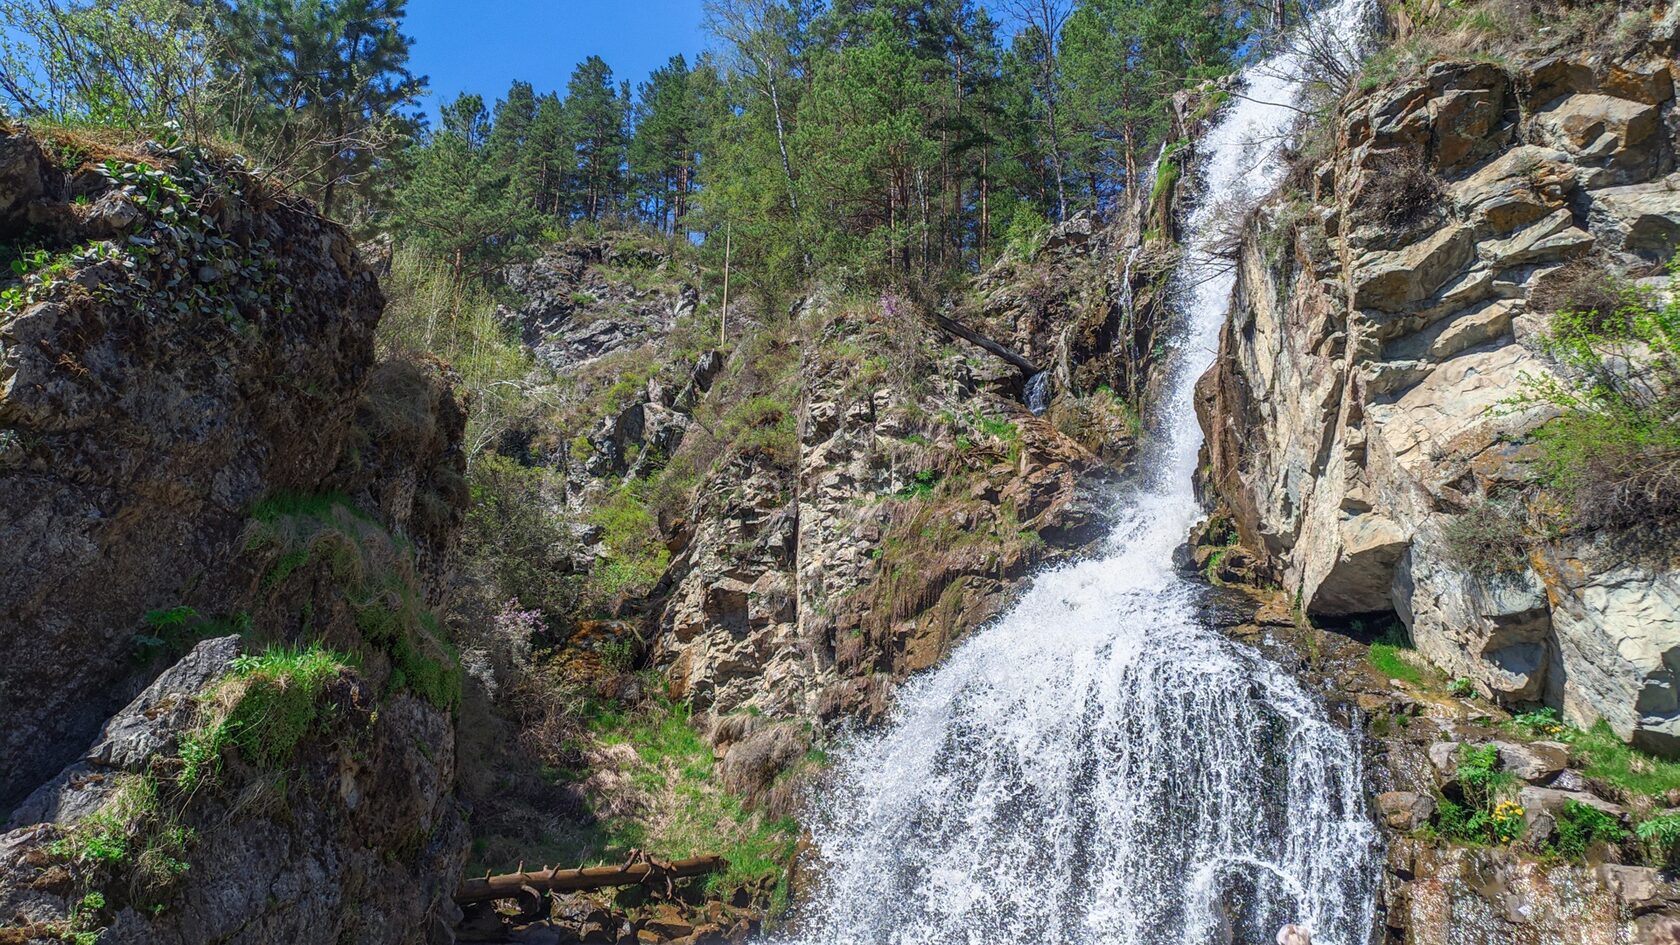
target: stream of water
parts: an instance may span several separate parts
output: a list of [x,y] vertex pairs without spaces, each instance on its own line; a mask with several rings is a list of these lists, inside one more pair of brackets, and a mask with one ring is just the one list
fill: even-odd
[[[1210,365],[1235,278],[1221,262],[1191,251],[1180,273],[1184,329],[1148,467],[1155,475],[1123,501],[1101,555],[1042,574],[1011,613],[975,633],[938,668],[904,686],[889,725],[844,747],[811,816],[820,882],[798,919],[795,943],[1126,945],[1269,945],[1285,923],[1310,927],[1315,945],[1367,945],[1373,922],[1377,835],[1364,809],[1358,746],[1291,676],[1197,620],[1195,587],[1171,567],[1173,552],[1202,513],[1190,489],[1201,437],[1192,409],[1193,382]],[[1278,149],[1294,128],[1300,83],[1295,55],[1287,50],[1245,74],[1241,95],[1199,142],[1202,195],[1184,226],[1192,246],[1211,237],[1225,219],[1276,186],[1286,168]],[[1359,35],[1366,0],[1341,0],[1317,15],[1340,36]]]

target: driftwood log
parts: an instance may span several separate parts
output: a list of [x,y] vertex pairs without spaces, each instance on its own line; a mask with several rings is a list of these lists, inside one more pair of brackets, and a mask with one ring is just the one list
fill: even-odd
[[971,343],[1004,360],[1014,366],[1029,378],[1040,373],[1040,369],[1022,355],[963,324],[942,314],[934,313],[934,319],[939,328],[948,334]]
[[704,856],[662,863],[640,860],[620,866],[605,866],[567,869],[555,868],[532,872],[523,871],[465,880],[454,895],[456,903],[463,905],[505,899],[517,899],[530,893],[576,891],[653,883],[708,874],[725,868],[728,863],[720,856]]

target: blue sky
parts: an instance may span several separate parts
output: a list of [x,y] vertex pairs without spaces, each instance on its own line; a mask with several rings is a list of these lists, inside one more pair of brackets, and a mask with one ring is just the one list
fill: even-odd
[[423,104],[435,119],[440,104],[463,92],[480,92],[489,107],[516,78],[532,82],[538,93],[563,90],[574,66],[592,53],[601,56],[613,70],[616,80],[628,79],[634,86],[679,51],[691,59],[709,44],[701,25],[701,0],[408,0],[405,33],[414,39],[410,67],[417,74],[429,76],[430,87]]

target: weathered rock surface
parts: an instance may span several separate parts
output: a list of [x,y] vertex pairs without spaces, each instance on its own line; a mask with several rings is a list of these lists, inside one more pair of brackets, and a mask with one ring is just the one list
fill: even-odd
[[[1210,484],[1233,512],[1241,539],[1271,577],[1299,593],[1309,613],[1331,616],[1398,611],[1424,655],[1452,676],[1466,676],[1503,700],[1554,704],[1582,726],[1603,719],[1619,734],[1653,750],[1673,751],[1680,732],[1680,572],[1586,533],[1561,537],[1535,552],[1521,573],[1493,575],[1454,557],[1445,533],[1453,518],[1524,473],[1527,455],[1512,443],[1551,417],[1547,408],[1515,403],[1530,379],[1553,371],[1536,344],[1549,312],[1542,300],[1572,264],[1590,256],[1640,275],[1669,260],[1680,231],[1671,46],[1664,40],[1635,43],[1616,59],[1552,57],[1506,72],[1484,63],[1435,63],[1418,79],[1352,96],[1342,105],[1336,149],[1294,211],[1262,214],[1240,259],[1237,297],[1217,364],[1200,385],[1198,409],[1209,441]],[[1397,162],[1421,162],[1441,180],[1441,195],[1415,207],[1375,207]]]
[[[131,193],[92,169],[55,167],[26,134],[0,133],[0,190],[10,208],[0,219],[0,241],[20,240],[63,252],[109,239],[112,255],[79,263],[75,274],[38,290],[34,301],[0,314],[0,591],[0,643],[10,655],[0,669],[0,807],[7,807],[59,767],[129,695],[135,637],[147,612],[228,593],[226,563],[234,556],[249,507],[268,494],[319,491],[335,467],[373,363],[372,336],[383,303],[376,280],[360,262],[348,235],[289,197],[268,195],[254,184],[240,198],[210,182],[216,209],[202,227],[232,244],[224,263],[246,268],[204,292],[198,260],[152,229]],[[153,244],[125,267],[117,258],[120,240],[130,233]],[[137,156],[167,166],[178,162],[167,155]]]
[[[52,941],[98,926],[117,942],[422,942],[446,927],[467,841],[455,799],[453,660],[427,624],[427,607],[441,599],[464,509],[463,415],[447,367],[429,360],[375,362],[373,334],[384,300],[348,235],[300,202],[203,156],[151,147],[102,165],[56,166],[28,133],[0,131],[0,239],[43,249],[49,262],[16,282],[11,308],[0,309],[0,637],[10,656],[0,671],[0,804],[14,828],[0,836],[0,916],[8,941]],[[319,724],[272,770],[230,748],[205,761],[223,772],[216,784],[177,790],[187,733],[204,724],[203,694],[220,690],[239,650],[318,643],[358,663],[325,686]],[[143,822],[151,834],[124,836],[122,856],[87,859],[64,839]],[[160,193],[180,196],[168,226],[153,218]]]
[[523,302],[502,315],[518,326],[524,340],[543,364],[556,372],[574,368],[609,353],[631,347],[669,331],[677,319],[698,306],[698,291],[678,278],[657,280],[660,284],[640,289],[630,276],[646,271],[668,272],[672,264],[666,254],[652,246],[633,246],[622,240],[561,243],[532,262],[509,267],[502,275],[507,286],[523,297]]
[[[237,792],[206,790],[189,799],[165,829],[187,831],[186,867],[166,890],[133,891],[136,880],[66,869],[59,851],[64,838],[84,829],[85,817],[114,803],[171,750],[194,721],[194,698],[229,668],[239,646],[237,636],[204,642],[117,716],[83,759],[33,796],[17,814],[18,828],[0,836],[0,912],[20,943],[59,941],[73,929],[101,928],[111,941],[150,943],[227,941],[248,943],[431,942],[446,933],[467,837],[453,798],[453,724],[449,716],[408,695],[378,702],[373,687],[354,677],[342,679],[325,694],[334,727],[303,744],[294,769],[277,784],[258,775]],[[144,869],[144,855],[137,849],[110,868],[116,871]],[[103,904],[91,913],[85,895],[98,891]],[[155,897],[167,905],[161,909],[142,908]],[[153,802],[171,806],[177,800],[166,796]]]
[[[714,725],[735,712],[828,722],[879,713],[896,681],[934,664],[968,630],[998,613],[1027,572],[1055,555],[1074,551],[1096,536],[1099,524],[1088,489],[1102,468],[1096,456],[1017,404],[979,390],[969,360],[952,356],[933,366],[930,379],[899,370],[863,383],[831,347],[817,344],[805,350],[796,457],[751,450],[703,486],[685,534],[654,655],[675,689]],[[810,313],[816,336],[881,344],[880,331],[842,307],[818,301]],[[995,416],[989,435],[938,418],[960,411]]]

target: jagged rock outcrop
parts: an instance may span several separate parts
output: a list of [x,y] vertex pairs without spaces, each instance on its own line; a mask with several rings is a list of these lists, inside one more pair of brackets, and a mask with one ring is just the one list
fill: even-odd
[[[373,337],[384,299],[348,235],[309,206],[199,151],[151,146],[125,153],[1,130],[0,239],[24,247],[25,272],[0,290],[0,571],[0,641],[11,655],[0,672],[0,810],[9,811],[0,843],[0,922],[6,942],[44,942],[105,928],[106,940],[129,942],[421,942],[448,931],[449,897],[467,850],[464,823],[454,801],[454,715],[459,675],[431,614],[443,595],[465,506],[462,411],[447,367],[429,359],[376,362]],[[286,654],[313,643],[345,663],[290,720],[313,720],[271,752],[214,734],[219,714],[237,711],[261,665],[234,659]]]
[[[0,836],[0,915],[17,942],[56,942],[76,931],[100,931],[103,939],[128,943],[211,942],[449,942],[450,901],[467,843],[465,823],[454,807],[453,722],[417,697],[380,698],[368,681],[348,674],[328,685],[321,710],[332,722],[301,745],[288,773],[277,782],[256,775],[236,791],[217,785],[181,802],[157,781],[197,722],[198,702],[235,668],[241,639],[227,636],[202,643],[111,720],[84,757],[32,796],[15,815],[25,825]],[[90,831],[113,831],[110,836],[119,847],[103,868],[81,862],[75,853]],[[231,769],[223,778],[247,777]]]
[[[46,254],[0,314],[0,537],[7,563],[0,578],[0,642],[12,655],[0,669],[0,807],[7,806],[58,768],[128,696],[135,637],[147,612],[232,593],[223,583],[252,503],[275,493],[318,491],[336,465],[373,360],[373,333],[382,303],[376,279],[358,262],[350,237],[299,202],[253,185],[241,192],[214,182],[211,169],[162,153],[119,155],[127,174],[114,180],[92,163],[57,167],[28,133],[0,133],[0,242],[17,242]],[[158,200],[194,208],[176,232],[156,219]],[[185,196],[146,196],[160,174]],[[226,240],[213,256],[193,249],[192,238]]]
[[1519,574],[1494,574],[1454,552],[1446,533],[1452,521],[1502,486],[1523,480],[1532,455],[1519,440],[1553,415],[1548,407],[1520,401],[1531,379],[1554,371],[1538,345],[1559,288],[1586,259],[1653,276],[1674,253],[1680,194],[1676,168],[1673,23],[1663,20],[1614,58],[1596,54],[1553,56],[1506,69],[1484,62],[1436,62],[1417,77],[1348,97],[1340,109],[1333,155],[1305,175],[1306,189],[1276,198],[1250,225],[1240,258],[1237,297],[1216,368],[1203,379],[1198,406],[1208,436],[1210,484],[1233,512],[1242,543],[1316,615],[1397,611],[1429,660],[1506,701],[1552,703],[1581,725],[1604,718],[1618,734],[1653,749],[1673,751],[1680,732],[1675,666],[1680,657],[1680,576],[1672,564],[1587,532],[1563,535],[1536,548]]
[[[620,238],[555,245],[534,261],[508,267],[503,276],[505,283],[523,299],[515,309],[503,311],[503,317],[513,322],[539,361],[552,370],[565,371],[614,351],[641,344],[670,330],[678,319],[695,311],[700,300],[696,289],[671,272],[673,262],[663,250]],[[657,271],[666,277],[638,286],[637,274]]]
[[[793,436],[779,449],[747,449],[703,485],[684,533],[654,655],[679,695],[710,719],[728,765],[735,752],[765,748],[751,737],[764,726],[721,724],[742,715],[826,722],[880,713],[895,682],[938,661],[962,635],[1006,607],[1020,580],[1041,563],[1080,548],[1101,530],[1091,492],[1105,467],[1089,450],[1015,402],[985,391],[977,356],[945,354],[925,363],[918,341],[893,341],[894,333],[916,330],[875,309],[818,300],[809,304],[799,374],[803,378]],[[895,353],[916,364],[889,364]]]

